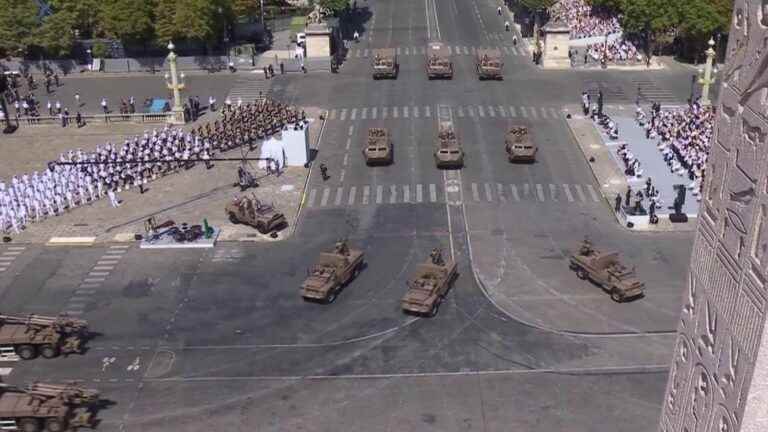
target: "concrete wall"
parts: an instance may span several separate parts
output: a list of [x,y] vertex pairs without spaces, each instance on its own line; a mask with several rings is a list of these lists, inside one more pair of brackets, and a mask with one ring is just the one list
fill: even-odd
[[715,133],[707,170],[689,277],[659,428],[663,432],[763,432],[768,430],[768,330],[765,325],[768,300],[768,125],[768,53],[764,44],[768,37],[768,7],[765,0],[735,0],[726,65],[718,77],[725,84],[721,89]]

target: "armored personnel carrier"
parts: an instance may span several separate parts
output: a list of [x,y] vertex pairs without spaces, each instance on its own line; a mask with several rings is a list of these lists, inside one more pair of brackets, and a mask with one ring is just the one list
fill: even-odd
[[12,347],[20,359],[28,360],[36,358],[39,354],[46,358],[54,358],[62,354],[79,353],[88,334],[88,326],[87,321],[63,315],[55,317],[37,315],[0,315],[0,347]]
[[287,221],[284,214],[276,211],[272,205],[264,204],[254,196],[242,196],[234,199],[226,205],[225,211],[231,223],[236,224],[244,223],[257,229],[260,233],[264,234],[281,229],[287,225]]
[[433,249],[428,260],[417,267],[416,274],[407,282],[408,290],[401,301],[401,307],[407,313],[434,317],[438,312],[441,303],[457,277],[457,264],[451,260],[443,260],[441,249]]
[[503,68],[504,64],[502,60],[502,52],[497,48],[482,48],[477,49],[476,58],[476,70],[480,80],[490,79],[497,80],[503,80]]
[[438,42],[431,42],[427,45],[426,56],[426,71],[428,79],[441,78],[452,79],[453,75],[453,67],[451,59],[451,55],[448,47],[442,43]]
[[44,430],[51,432],[59,432],[83,427],[94,428],[95,424],[93,406],[99,399],[99,393],[95,390],[81,388],[71,384],[60,385],[35,383],[31,385],[26,389],[21,389],[0,383],[0,430],[16,430],[26,432],[36,432]]
[[523,126],[513,126],[508,129],[505,136],[505,148],[509,162],[526,162],[531,163],[535,162],[535,157],[537,152],[537,148],[532,142],[528,128]]
[[463,165],[464,153],[461,144],[450,122],[440,122],[435,152],[434,153],[435,163],[438,168],[461,168]]
[[367,165],[382,164],[388,164],[393,162],[393,153],[391,140],[387,129],[381,128],[369,128],[366,143],[362,151],[365,161]]
[[399,72],[399,66],[395,49],[391,48],[386,48],[382,49],[374,49],[373,52],[372,66],[373,70],[373,79],[375,80],[383,78],[391,78],[396,79]]
[[613,301],[623,302],[643,295],[644,284],[637,278],[634,268],[630,269],[620,263],[617,252],[602,252],[594,249],[590,241],[585,239],[576,253],[570,255],[570,268],[576,272],[577,277],[584,280],[588,279],[610,294]]
[[322,252],[313,266],[308,271],[307,277],[301,286],[301,295],[306,300],[321,301],[328,304],[334,302],[341,290],[359,274],[364,264],[364,255],[362,250],[350,248],[345,240],[338,240],[335,245],[333,250],[329,252]]

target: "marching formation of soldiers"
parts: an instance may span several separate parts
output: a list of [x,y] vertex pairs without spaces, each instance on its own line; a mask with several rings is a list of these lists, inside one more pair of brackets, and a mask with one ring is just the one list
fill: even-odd
[[305,112],[270,99],[266,99],[262,101],[234,106],[226,105],[221,121],[217,120],[200,127],[192,132],[196,136],[218,143],[217,150],[224,151],[246,145],[252,150],[256,140],[261,140],[283,130],[287,127],[292,127],[296,130],[303,129],[307,122]]
[[120,205],[117,193],[135,186],[143,194],[146,183],[160,176],[172,173],[179,169],[191,169],[201,160],[209,169],[216,152],[226,151],[245,144],[253,146],[255,139],[263,139],[288,127],[303,129],[308,121],[304,112],[272,100],[228,108],[221,119],[189,132],[169,126],[126,139],[121,147],[110,143],[97,146],[96,151],[71,151],[61,154],[58,161],[50,162],[45,172],[14,176],[8,186],[0,179],[0,232],[20,232],[30,221],[37,221],[92,202],[106,196],[114,208]]

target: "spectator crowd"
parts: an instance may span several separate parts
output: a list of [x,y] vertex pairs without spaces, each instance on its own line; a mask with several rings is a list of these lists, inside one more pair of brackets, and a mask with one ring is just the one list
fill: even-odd
[[606,63],[611,63],[642,62],[644,57],[630,41],[626,39],[616,39],[616,40],[588,45],[587,50],[590,61],[600,62],[604,59]]
[[561,0],[550,9],[550,19],[553,21],[561,21],[567,23],[570,28],[570,39],[579,39],[593,37],[602,37],[616,33],[621,32],[620,17],[607,10],[600,10],[591,6],[584,0]]
[[710,145],[713,134],[715,112],[713,108],[703,106],[696,100],[684,109],[662,110],[659,104],[653,104],[649,116],[642,108],[638,107],[636,113],[636,121],[645,129],[646,137],[650,139],[658,140],[657,147],[672,173],[682,177],[686,177],[691,182],[686,186],[693,194],[697,200],[701,199],[701,188],[705,178],[705,167],[710,149]]
[[13,176],[7,184],[0,178],[0,231],[18,233],[30,223],[61,214],[76,207],[90,204],[107,196],[113,208],[121,205],[117,194],[133,187],[144,193],[146,184],[150,181],[182,169],[187,170],[202,162],[209,169],[216,153],[247,144],[252,146],[251,140],[265,138],[288,127],[304,127],[307,121],[304,113],[280,103],[268,100],[252,104],[246,104],[239,109],[227,108],[228,114],[212,128],[208,125],[189,132],[169,126],[125,139],[121,146],[110,142],[96,147],[94,151],[72,150],[62,153],[58,160],[50,162],[45,170]]

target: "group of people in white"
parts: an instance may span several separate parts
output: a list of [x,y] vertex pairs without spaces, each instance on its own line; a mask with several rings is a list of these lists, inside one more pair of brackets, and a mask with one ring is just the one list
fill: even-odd
[[658,139],[657,147],[672,172],[681,177],[686,177],[690,182],[687,187],[697,200],[701,200],[701,189],[706,175],[705,170],[714,128],[714,120],[715,112],[713,108],[703,106],[696,100],[684,109],[662,110],[659,104],[654,104],[649,115],[639,106],[636,111],[636,118],[639,124],[645,129],[647,138],[654,140]]
[[588,57],[595,62],[602,62],[604,58],[606,63],[611,63],[642,62],[644,57],[631,42],[625,39],[616,39],[616,40],[600,43],[592,44],[587,47]]
[[595,9],[584,0],[561,0],[550,8],[550,20],[564,22],[568,24],[570,28],[570,39],[579,39],[593,37],[601,37],[616,33],[621,32],[620,17],[606,11],[602,11]]
[[585,0],[561,0],[550,9],[550,20],[566,22],[570,29],[570,39],[598,38],[607,38],[597,43],[588,45],[586,49],[585,63],[590,61],[599,63],[636,62],[642,62],[644,57],[630,40],[622,37],[617,39],[607,40],[608,36],[623,32],[620,22],[621,16],[615,14],[611,11],[594,8]]
[[[106,196],[113,207],[120,206],[120,201],[117,194],[132,187],[138,188],[142,193],[147,182],[179,168],[190,168],[195,165],[195,160],[202,160],[209,166],[208,162],[217,146],[213,143],[177,128],[167,126],[159,130],[145,131],[143,136],[135,136],[125,140],[120,147],[109,142],[98,146],[94,151],[72,150],[61,154],[58,161],[50,162],[46,170],[12,177],[8,184],[0,179],[0,232],[19,232],[30,223],[61,214],[76,207],[92,203]],[[190,160],[190,162],[176,162],[179,160]]]

